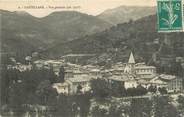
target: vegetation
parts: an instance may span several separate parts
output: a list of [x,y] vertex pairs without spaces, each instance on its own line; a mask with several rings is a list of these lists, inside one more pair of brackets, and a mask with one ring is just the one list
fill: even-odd
[[[14,69],[8,69],[4,66],[3,68],[2,66],[2,79],[1,94],[3,94],[1,99],[2,105],[1,104],[2,114],[5,116],[10,116],[7,114],[11,112],[16,116],[24,116],[27,112],[31,116],[35,116],[35,114],[37,114],[41,116],[49,116],[49,115],[62,117],[71,116],[78,114],[82,117],[87,117],[85,116],[89,113],[90,101],[90,97],[91,99],[90,93],[86,94],[85,95],[80,93],[77,95],[72,96],[58,95],[56,89],[52,88],[52,83],[56,82],[58,81],[51,79],[56,77],[53,73],[52,69],[43,69],[39,70],[37,69],[33,69],[30,71],[19,72],[18,70]],[[72,104],[76,103],[77,109],[76,111],[72,105]],[[60,74],[61,77],[64,74]]]
[[160,88],[158,88],[158,90],[160,93],[161,94],[167,94],[167,89],[164,87]]
[[108,84],[106,80],[104,79],[98,79],[96,80],[92,80],[91,84],[91,88],[94,96],[98,98],[104,98],[109,96],[110,94],[110,89]]
[[[131,96],[139,96],[147,94],[148,90],[142,86],[140,85],[139,85],[135,88],[136,87],[125,89],[125,88],[122,83],[116,82],[114,80],[113,84],[111,80],[111,82],[109,82],[104,79],[96,79],[91,82],[91,86],[93,94],[94,97],[99,98],[106,98],[110,96],[120,97]],[[165,87],[164,89],[163,87],[161,91],[164,93],[167,93],[163,91],[166,91]]]
[[162,97],[155,97],[153,100],[153,106],[154,112],[152,114],[156,117],[177,117],[178,115],[177,109],[176,108],[171,102],[171,101],[169,97],[164,97],[160,96]]
[[184,96],[180,95],[179,94],[177,101],[179,105],[178,107],[180,115],[180,116],[184,116]]
[[127,96],[138,96],[147,94],[147,89],[140,85],[139,85],[135,88],[128,88],[127,91]]
[[145,62],[158,68],[157,71],[159,73],[165,73],[179,76],[183,76],[184,70],[182,66],[181,67],[181,62],[175,62],[176,57],[184,57],[183,50],[184,52],[184,42],[182,38],[180,38],[184,36],[184,33],[170,33],[166,35],[157,32],[156,21],[156,15],[152,15],[135,21],[130,21],[126,23],[120,24],[102,32],[87,36],[85,36],[79,39],[71,41],[65,44],[57,46],[47,51],[50,53],[67,53],[68,49],[72,53],[87,53],[98,54],[93,58],[87,60],[95,64],[95,60],[100,64],[105,62],[107,64],[112,64],[106,61],[110,58],[112,63],[121,62],[126,62],[131,50],[135,53],[136,62]]
[[[179,113],[176,108],[171,102],[170,104],[170,100],[168,97],[164,97],[163,96],[159,97],[155,97],[150,99],[146,98],[131,99],[127,100],[121,100],[114,102],[114,100],[107,104],[107,102],[106,102],[102,104],[100,103],[98,104],[92,108],[91,113],[92,117],[178,117]],[[123,103],[121,102],[123,101]]]
[[156,93],[157,89],[157,87],[152,85],[151,84],[148,88],[148,92],[155,93]]
[[66,80],[64,78],[65,76],[65,70],[63,66],[61,66],[59,70],[59,82],[63,82],[62,83]]
[[[80,93],[81,89],[79,85],[77,95],[69,96],[61,95],[63,94],[58,95],[55,89],[51,88],[51,82],[50,77],[55,77],[50,70],[44,69],[40,70],[34,69],[30,71],[20,72],[14,69],[7,70],[4,66],[3,68],[2,81],[4,82],[1,89],[3,95],[1,100],[4,102],[2,109],[3,115],[8,115],[5,111],[11,112],[13,111],[15,116],[24,116],[26,112],[31,116],[36,114],[40,115],[47,115],[63,117],[69,116],[73,117],[76,116],[85,117],[89,115],[93,117],[113,117],[111,116],[120,117],[128,116],[131,117],[146,117],[150,116],[155,115],[155,117],[174,117],[183,114],[183,96],[179,96],[177,100],[179,104],[179,110],[173,105],[168,97],[163,96],[155,97],[150,99],[146,98],[136,99],[130,99],[122,102],[121,100],[117,101],[116,103],[112,102],[114,99],[111,100],[110,104],[107,104],[108,108],[102,108],[99,103],[107,103],[107,101],[97,101],[98,105],[91,107],[91,103],[95,101],[91,99],[100,99],[102,100],[113,97],[136,96],[141,95],[145,95],[148,91],[154,93],[155,93],[155,87],[151,86],[147,90],[140,85],[136,88],[125,89],[121,83],[114,82],[110,86],[109,82],[104,79],[99,79],[93,80],[91,84],[92,88],[92,96],[90,92],[84,94]],[[35,112],[35,110],[44,109],[44,108],[49,111]],[[165,89],[163,88],[158,89],[165,95]]]

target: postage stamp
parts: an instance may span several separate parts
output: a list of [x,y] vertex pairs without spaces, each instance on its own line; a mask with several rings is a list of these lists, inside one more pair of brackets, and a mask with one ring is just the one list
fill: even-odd
[[158,0],[157,3],[157,15],[158,27],[158,31],[161,32],[170,32],[179,31],[183,31],[183,11],[182,0]]

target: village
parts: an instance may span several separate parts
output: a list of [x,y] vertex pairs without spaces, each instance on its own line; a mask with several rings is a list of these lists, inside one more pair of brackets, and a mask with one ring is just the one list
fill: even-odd
[[[158,74],[156,71],[156,67],[147,65],[144,63],[136,63],[133,53],[131,52],[128,60],[127,63],[125,63],[119,62],[115,64],[110,68],[104,68],[104,66],[90,65],[80,65],[67,62],[63,59],[55,60],[37,60],[32,63],[33,64],[29,63],[28,65],[24,65],[20,63],[15,63],[17,64],[13,66],[11,65],[7,66],[9,70],[10,69],[12,68],[17,69],[21,72],[23,71],[30,70],[34,67],[38,69],[48,69],[52,68],[54,72],[58,77],[60,69],[62,66],[64,69],[64,81],[62,82],[53,83],[51,86],[57,90],[58,94],[71,95],[75,95],[80,86],[80,91],[83,93],[91,91],[91,81],[95,79],[103,79],[109,83],[109,85],[115,84],[116,83],[120,84],[126,89],[131,88],[135,88],[140,85],[145,88],[147,89],[151,86],[155,87],[157,89],[157,93],[159,88],[164,88],[166,89],[168,93],[172,93],[181,92],[183,91],[183,79],[179,77],[173,75],[163,74]],[[25,59],[28,60],[32,58],[28,57]]]

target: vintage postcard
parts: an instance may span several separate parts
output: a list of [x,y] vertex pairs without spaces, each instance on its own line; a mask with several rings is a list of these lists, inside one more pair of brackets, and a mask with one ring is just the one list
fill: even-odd
[[0,117],[184,117],[184,21],[183,17],[184,11],[183,6],[184,0],[0,0],[0,100]]

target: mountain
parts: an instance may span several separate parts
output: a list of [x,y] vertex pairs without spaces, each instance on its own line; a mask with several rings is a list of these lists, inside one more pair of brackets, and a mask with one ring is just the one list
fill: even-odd
[[[105,53],[114,49],[118,48],[123,50],[124,49],[128,49],[126,48],[132,49],[138,45],[139,43],[142,44],[143,44],[148,41],[152,41],[153,39],[157,38],[158,34],[156,30],[156,19],[155,15],[151,16],[148,16],[136,21],[132,21],[127,23],[119,24],[116,26],[111,27],[111,28],[106,30],[102,32],[96,33],[92,35],[88,35],[76,40],[74,40],[64,44],[59,44],[56,46],[48,50],[49,53],[54,53],[58,55],[62,54],[71,53],[85,53],[98,54]],[[148,35],[151,34],[153,35]],[[141,49],[143,48],[138,48]]]
[[131,50],[134,54],[135,60],[137,62],[146,62],[147,64],[156,66],[158,73],[167,73],[173,75],[177,75],[183,77],[184,70],[184,66],[182,62],[180,63],[176,62],[176,60],[180,59],[180,61],[183,61],[184,55],[184,32],[162,33],[158,33],[157,28],[157,23],[156,19],[157,19],[156,15],[149,15],[151,16],[144,17],[135,21],[130,21],[126,23],[116,25],[102,32],[96,33],[92,35],[82,37],[82,38],[75,40],[69,42],[64,44],[60,44],[48,50],[41,53],[48,56],[46,57],[52,56],[59,57],[66,54],[95,54],[95,57],[85,58],[71,58],[74,63],[77,59],[77,64],[81,63],[82,64],[96,64],[108,66],[114,63],[120,62],[127,63]]
[[[61,44],[52,48],[47,51],[45,51],[45,54],[50,54],[60,56],[70,53],[76,54],[83,53],[92,54],[96,54],[97,59],[99,59],[105,57],[104,61],[111,60],[111,62],[127,62],[127,58],[132,50],[135,55],[137,60],[136,61],[151,63],[156,62],[161,62],[163,64],[167,64],[167,62],[170,64],[175,61],[175,57],[184,57],[184,41],[182,38],[184,35],[182,32],[165,34],[166,33],[158,33],[157,30],[156,15],[152,15],[140,19],[135,21],[131,21],[127,23],[119,24],[116,26],[114,26],[107,30],[88,36],[86,36],[80,39],[74,40],[70,42],[63,44]],[[153,58],[155,54],[156,58]],[[95,60],[97,60],[94,58],[90,58]]]
[[136,20],[146,16],[155,14],[156,12],[156,7],[152,7],[136,6],[121,6],[113,9],[109,9],[105,11],[97,16],[98,18],[108,22],[114,25],[121,23],[128,22],[130,20]]
[[[19,12],[11,12],[2,10],[0,11],[1,17],[1,40],[1,46],[2,44],[1,52],[5,52],[17,54],[21,54],[19,55],[22,56],[26,54],[30,54],[30,52],[35,50],[40,47],[44,47],[45,44],[44,44],[42,39],[46,36],[48,31],[47,30],[43,28],[38,19],[32,16],[27,13]],[[43,32],[44,30],[44,33],[40,34],[41,30]]]
[[77,12],[71,11],[55,12],[45,17],[41,18],[34,17],[27,13],[22,11],[17,12],[11,12],[3,10],[0,10],[0,12],[2,20],[2,50],[0,51],[7,52],[16,53],[20,54],[20,56],[24,55],[29,54],[33,51],[37,51],[42,50],[56,44],[57,43],[63,43],[76,39],[85,35],[90,35],[97,32],[102,31],[111,26],[110,24],[102,20],[90,15],[84,14]]
[[41,19],[42,22],[49,27],[53,34],[59,36],[57,37],[63,40],[68,41],[73,40],[85,35],[89,35],[94,33],[102,31],[110,27],[111,25],[105,21],[104,21],[93,16],[77,12],[71,11],[65,11],[61,12],[55,12]]

